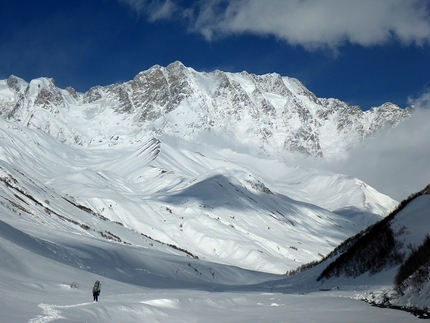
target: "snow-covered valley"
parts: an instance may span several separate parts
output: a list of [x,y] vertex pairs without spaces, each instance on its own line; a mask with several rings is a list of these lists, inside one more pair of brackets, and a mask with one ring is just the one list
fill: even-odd
[[[363,115],[338,101],[317,99],[297,81],[272,75],[263,77],[226,73],[199,74],[176,63],[166,69],[155,67],[126,84],[94,89],[84,94],[58,89],[47,79],[34,80],[28,83],[15,77],[0,82],[0,209],[0,272],[2,321],[40,323],[61,320],[68,322],[220,322],[359,322],[406,322],[416,320],[408,313],[372,307],[360,301],[369,293],[392,287],[393,273],[352,282],[346,278],[339,290],[316,281],[323,264],[290,278],[284,274],[308,263],[320,261],[341,243],[389,214],[399,203],[356,178],[289,163],[281,155],[295,153],[319,157],[332,155],[362,141],[366,137],[401,123],[410,113],[388,105]],[[96,278],[103,282],[100,303],[92,304],[91,287]],[[257,101],[273,112],[263,115]],[[270,124],[271,132],[255,132]],[[346,125],[354,130],[349,138]],[[242,110],[229,105],[234,101]],[[233,128],[225,123],[230,117]],[[297,132],[289,133],[295,124]],[[287,147],[285,141],[296,143]]]

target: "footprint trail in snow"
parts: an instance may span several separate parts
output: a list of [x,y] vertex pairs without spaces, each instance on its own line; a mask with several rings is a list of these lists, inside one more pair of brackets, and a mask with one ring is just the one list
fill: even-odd
[[67,305],[63,306],[55,305],[44,304],[42,303],[38,305],[43,311],[43,315],[39,315],[35,318],[29,320],[28,323],[46,323],[54,321],[58,319],[64,319],[66,318],[61,315],[61,313],[60,309],[64,309],[71,308],[88,305],[93,303],[88,302],[84,303],[72,305]]

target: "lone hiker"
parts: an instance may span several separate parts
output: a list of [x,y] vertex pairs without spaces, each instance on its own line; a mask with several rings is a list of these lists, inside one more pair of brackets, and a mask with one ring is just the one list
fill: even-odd
[[98,280],[94,283],[93,290],[92,288],[94,302],[98,302],[98,297],[100,294],[101,288],[101,284],[99,280]]

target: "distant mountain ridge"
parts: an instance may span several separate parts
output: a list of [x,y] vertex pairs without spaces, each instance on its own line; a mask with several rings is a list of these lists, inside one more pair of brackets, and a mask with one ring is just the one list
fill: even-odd
[[[339,100],[318,98],[296,79],[275,74],[257,75],[245,73],[230,73],[219,71],[208,73],[196,71],[176,61],[167,67],[155,66],[138,74],[133,80],[120,84],[93,87],[87,93],[78,93],[72,87],[63,90],[56,87],[53,79],[41,78],[27,82],[14,76],[0,82],[0,117],[17,121],[24,125],[42,130],[69,144],[90,145],[105,143],[114,144],[126,139],[128,133],[144,132],[158,135],[167,134],[186,139],[192,139],[208,131],[219,137],[238,142],[246,146],[255,147],[261,153],[278,157],[290,152],[310,157],[329,158],[341,154],[370,136],[399,124],[411,115],[412,108],[401,109],[390,102],[364,112],[357,106],[351,106]],[[121,117],[121,123],[110,124],[109,118],[114,115]],[[89,137],[87,131],[88,127],[92,129]]]

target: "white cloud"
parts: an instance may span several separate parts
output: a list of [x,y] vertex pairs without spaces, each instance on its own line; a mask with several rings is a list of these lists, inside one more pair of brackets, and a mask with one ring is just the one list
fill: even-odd
[[135,10],[139,12],[139,11],[143,10],[144,6],[147,1],[145,0],[117,0],[121,3],[124,3],[128,5],[134,9]]
[[301,45],[307,48],[315,48],[326,47],[334,49],[346,42],[366,46],[383,44],[397,39],[404,44],[413,44],[421,45],[429,43],[430,37],[430,18],[427,0],[358,0],[230,0],[196,0],[192,6],[183,7],[180,0],[118,0],[129,4],[137,10],[146,12],[150,20],[181,18],[189,20],[191,29],[202,34],[208,39],[230,34],[249,33],[263,35],[272,35],[294,45]]
[[408,104],[411,104],[409,105],[414,106],[420,109],[430,109],[430,90],[428,90],[420,95],[419,97],[409,97],[408,100]]
[[298,44],[307,47],[318,47],[322,46],[335,47],[346,41],[365,46],[380,44],[396,38],[405,43],[414,42],[418,44],[426,42],[430,39],[430,29],[429,16],[423,1],[386,0],[382,1],[366,0],[288,0],[284,1],[272,0],[240,0],[238,1],[231,1],[223,13],[218,13],[208,17],[202,17],[197,27],[204,29],[207,35],[219,33],[240,33],[247,32],[259,34],[270,34],[285,40],[292,44]]
[[170,0],[118,0],[119,2],[124,3],[128,5],[137,12],[141,13],[146,15],[149,21],[154,21],[174,18],[176,13],[180,12],[179,7],[175,3]]
[[420,190],[430,183],[430,111],[428,102],[426,108],[417,108],[412,117],[395,128],[366,140],[358,147],[350,151],[344,160],[328,162],[314,162],[311,166],[317,168],[324,168],[333,172],[347,174],[359,178],[381,192],[399,201]]

